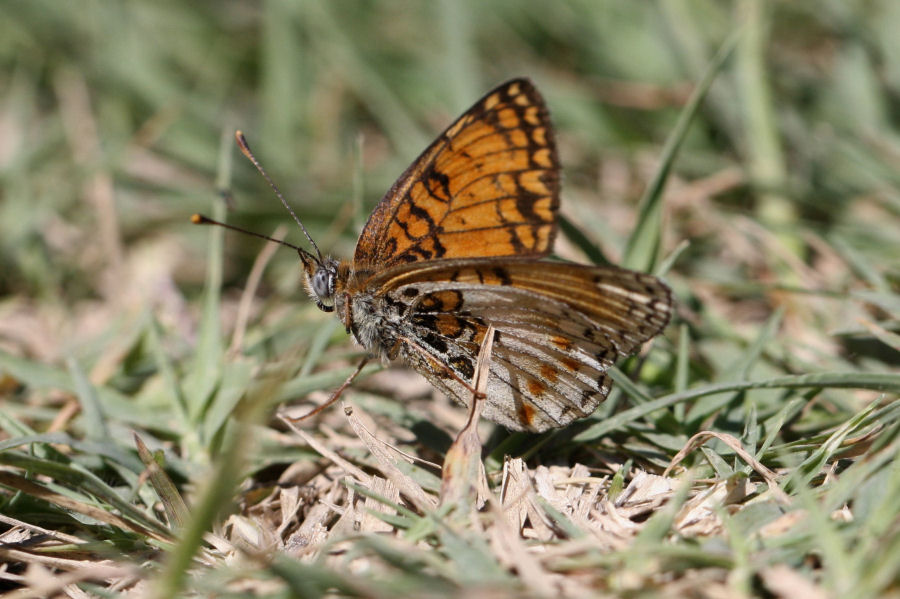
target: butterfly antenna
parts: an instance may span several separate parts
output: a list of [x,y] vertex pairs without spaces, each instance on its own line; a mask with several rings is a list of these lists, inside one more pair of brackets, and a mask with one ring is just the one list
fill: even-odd
[[193,224],[214,225],[270,241],[289,247],[301,253],[308,255],[308,252],[297,246],[287,242],[262,234],[251,231],[215,220],[200,214],[195,214],[190,217]]
[[235,131],[235,139],[241,151],[245,156],[255,167],[267,182],[283,205],[288,211],[294,220],[299,226],[316,252],[320,264],[325,263],[321,252],[303,224],[287,202],[277,186],[267,173],[250,149],[245,137],[241,130]]

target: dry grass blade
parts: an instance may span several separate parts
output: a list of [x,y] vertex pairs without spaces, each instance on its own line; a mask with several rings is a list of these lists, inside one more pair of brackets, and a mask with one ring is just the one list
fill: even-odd
[[791,505],[791,499],[779,486],[775,473],[766,467],[743,447],[740,440],[731,435],[714,431],[703,431],[692,436],[681,450],[672,458],[671,462],[664,472],[664,476],[668,475],[687,455],[710,439],[717,439],[726,445],[757,472],[764,480],[775,499],[784,505]]
[[[123,587],[133,585],[142,575],[137,567],[129,565],[119,565],[108,562],[94,563],[77,560],[61,564],[56,560],[52,562],[33,562],[23,577],[29,587],[4,595],[8,599],[40,599],[48,597],[67,596],[75,598],[89,597],[76,583],[91,582],[108,585],[112,587]],[[53,573],[47,566],[63,570],[65,574]]]
[[491,359],[495,328],[489,325],[485,333],[476,363],[474,391],[469,406],[467,422],[446,454],[442,472],[441,505],[455,505],[462,513],[467,513],[482,506],[489,491],[483,463],[481,458],[482,446],[477,429],[488,383],[489,364]]
[[293,419],[281,415],[281,421],[289,427],[296,434],[318,453],[343,469],[346,473],[351,475],[364,484],[367,484],[370,478],[365,472],[339,455],[325,444],[320,441],[296,425]]
[[495,553],[504,565],[518,573],[526,587],[543,596],[552,596],[557,589],[559,576],[547,570],[538,558],[530,552],[524,540],[518,527],[511,526],[507,514],[493,496],[487,503],[493,519],[487,532]]
[[120,529],[133,531],[143,536],[161,541],[170,542],[170,538],[110,512],[59,493],[10,472],[0,471],[0,485],[14,489],[49,502],[62,508],[67,509]]
[[828,599],[831,595],[800,573],[784,565],[779,564],[763,569],[760,573],[761,581],[768,591],[778,598]]
[[430,495],[417,483],[397,467],[394,455],[403,455],[385,442],[379,439],[362,423],[360,415],[366,415],[358,408],[351,408],[345,407],[344,411],[350,426],[353,431],[365,445],[375,458],[382,473],[421,511],[429,511],[435,508],[437,504],[436,499]]

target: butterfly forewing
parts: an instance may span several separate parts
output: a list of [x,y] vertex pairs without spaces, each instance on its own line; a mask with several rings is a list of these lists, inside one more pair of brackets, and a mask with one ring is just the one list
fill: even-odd
[[518,79],[506,83],[486,95],[437,138],[389,190],[370,217],[359,239],[353,261],[354,271],[367,273],[408,262],[478,256],[543,256],[550,251],[555,234],[559,194],[559,163],[548,112],[540,95],[528,80]]
[[396,327],[403,357],[439,388],[464,404],[470,400],[475,358],[489,322],[496,329],[484,416],[513,429],[536,431],[563,425],[591,413],[607,394],[610,384],[605,372],[618,356],[629,354],[664,327],[670,317],[671,301],[668,288],[655,277],[613,267],[595,267],[532,260],[495,258],[445,261],[397,267],[372,279],[370,288],[392,305],[402,305]]

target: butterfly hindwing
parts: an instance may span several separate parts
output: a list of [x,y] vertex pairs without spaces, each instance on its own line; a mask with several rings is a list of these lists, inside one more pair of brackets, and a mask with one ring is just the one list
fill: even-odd
[[487,94],[438,137],[404,173],[382,199],[370,217],[359,239],[353,261],[355,272],[370,272],[409,262],[452,258],[506,256],[542,256],[549,253],[554,239],[559,198],[559,161],[548,112],[541,96],[528,79],[516,79],[503,84]]
[[396,268],[376,278],[382,295],[407,306],[398,330],[403,358],[439,388],[462,403],[469,403],[477,353],[489,323],[496,328],[484,416],[512,429],[538,431],[559,426],[590,414],[609,392],[609,381],[605,372],[618,356],[629,354],[664,327],[669,318],[671,306],[668,288],[654,277],[612,267],[597,267],[519,259],[474,259]]

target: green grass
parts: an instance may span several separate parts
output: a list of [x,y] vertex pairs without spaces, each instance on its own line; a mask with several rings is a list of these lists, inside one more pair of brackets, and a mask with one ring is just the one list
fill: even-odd
[[[340,0],[332,3],[63,3],[13,1],[0,4],[0,545],[0,591],[53,596],[68,582],[99,596],[119,596],[140,587],[155,596],[459,595],[480,590],[504,595],[771,596],[811,593],[864,598],[900,596],[900,202],[899,49],[900,11],[893,3],[775,2],[511,2],[365,3]],[[239,127],[324,251],[348,258],[368,212],[403,169],[448,122],[497,82],[524,74],[544,93],[556,125],[565,173],[559,256],[576,261],[610,261],[661,273],[677,294],[677,316],[664,335],[613,371],[614,390],[593,416],[566,429],[532,437],[480,424],[483,453],[451,452],[450,465],[472,473],[484,462],[483,503],[475,500],[476,480],[443,491],[453,504],[439,506],[442,465],[465,416],[401,369],[369,365],[338,406],[292,429],[279,414],[302,414],[344,380],[362,356],[333,317],[318,312],[300,287],[297,256],[281,249],[263,267],[241,343],[232,347],[240,301],[261,246],[256,240],[188,224],[191,213],[204,212],[268,235],[286,222],[289,242],[303,237],[231,140]],[[422,461],[408,461],[385,442]]]

